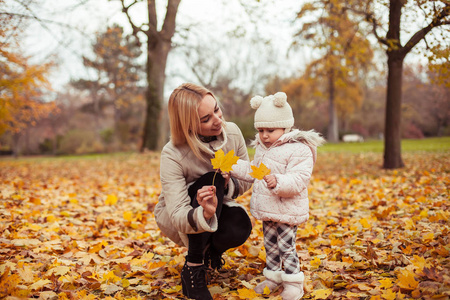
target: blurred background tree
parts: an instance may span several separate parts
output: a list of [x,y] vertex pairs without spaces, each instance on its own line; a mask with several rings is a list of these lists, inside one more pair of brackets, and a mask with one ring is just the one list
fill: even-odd
[[[301,21],[306,19],[299,31],[295,34],[293,46],[302,45],[306,42],[321,56],[308,64],[302,80],[291,82],[289,89],[295,89],[295,83],[312,85],[311,92],[315,95],[328,98],[328,125],[326,135],[328,142],[339,142],[339,127],[338,118],[346,119],[356,108],[360,106],[363,98],[362,90],[364,75],[372,65],[373,54],[370,44],[358,24],[352,20],[349,12],[345,7],[346,1],[338,0],[323,0],[305,3],[296,17]],[[300,97],[297,101],[303,101]]]
[[[417,1],[391,0],[389,1],[347,1],[347,7],[357,15],[363,16],[358,22],[366,22],[371,28],[374,37],[383,46],[387,56],[387,70],[388,68],[384,134],[385,138],[384,157],[383,167],[388,169],[399,168],[404,165],[401,155],[401,126],[403,75],[403,66],[405,58],[419,42],[424,41],[427,35],[433,30],[441,30],[442,37],[448,36],[450,21],[450,1]],[[401,39],[401,34],[408,33],[409,37],[405,40]],[[431,51],[433,55],[437,51]],[[448,50],[446,53],[448,61]]]
[[18,142],[21,136],[25,136],[28,142],[28,132],[29,128],[35,126],[37,122],[52,113],[57,113],[56,106],[51,102],[44,101],[45,94],[50,88],[47,76],[53,63],[37,64],[33,64],[29,62],[29,58],[24,55],[20,46],[19,40],[22,28],[25,24],[17,20],[14,15],[0,14],[0,113],[0,136],[5,135],[12,143],[11,150],[16,156],[19,153]]
[[[79,90],[88,92],[91,97],[92,101],[83,105],[81,109],[94,115],[96,124],[96,132],[99,136],[101,132],[110,131],[111,136],[107,139],[109,144],[114,144],[114,150],[128,149],[127,144],[138,144],[141,135],[143,118],[134,111],[136,107],[143,107],[143,90],[145,90],[143,82],[144,77],[144,68],[138,59],[142,53],[139,41],[132,35],[125,35],[123,28],[115,24],[97,35],[96,41],[92,46],[94,56],[92,59],[86,56],[83,57],[83,64],[92,74],[92,79],[81,79],[73,80],[71,84]],[[111,110],[113,117],[113,128],[101,128],[99,121],[101,116]]]

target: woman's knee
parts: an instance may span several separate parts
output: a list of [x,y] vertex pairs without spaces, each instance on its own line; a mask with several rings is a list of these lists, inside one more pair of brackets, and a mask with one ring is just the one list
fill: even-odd
[[227,249],[236,247],[243,244],[251,234],[252,226],[250,219],[248,215],[245,210],[240,207],[230,207],[224,206],[221,216],[219,220],[219,228],[213,236],[214,242],[217,246],[219,248]]

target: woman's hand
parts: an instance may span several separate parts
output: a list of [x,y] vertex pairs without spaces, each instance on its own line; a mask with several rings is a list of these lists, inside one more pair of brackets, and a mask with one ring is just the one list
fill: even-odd
[[216,194],[216,187],[214,186],[203,186],[202,188],[197,191],[197,201],[199,205],[203,207],[203,214],[205,219],[208,220],[213,217],[216,211],[217,206],[218,202]]
[[267,175],[262,178],[266,181],[268,188],[272,188],[271,189],[275,188],[277,184],[277,180],[275,175]]

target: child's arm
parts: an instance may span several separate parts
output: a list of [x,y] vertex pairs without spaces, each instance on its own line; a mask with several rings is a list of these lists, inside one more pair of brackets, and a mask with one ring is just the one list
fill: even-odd
[[275,194],[281,197],[291,197],[300,194],[303,190],[307,188],[309,181],[311,177],[314,163],[312,153],[309,147],[305,146],[294,153],[289,160],[286,170],[286,174],[275,174],[277,180],[277,184],[272,190]]
[[238,164],[233,165],[232,170],[233,171],[230,171],[231,176],[232,176],[240,180],[246,181],[249,182],[254,182],[254,178],[249,175],[250,171],[251,173],[251,168],[252,162],[247,161],[240,159],[239,159],[237,163]]

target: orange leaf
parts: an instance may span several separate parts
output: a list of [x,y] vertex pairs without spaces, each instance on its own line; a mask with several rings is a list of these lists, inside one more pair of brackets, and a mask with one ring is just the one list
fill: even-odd
[[238,289],[238,295],[240,299],[253,299],[257,297],[257,293],[254,290],[250,289],[244,288],[242,289]]
[[402,270],[398,276],[397,284],[402,288],[410,290],[414,290],[418,285],[420,283],[416,281],[414,277],[414,273],[413,273],[408,270]]

